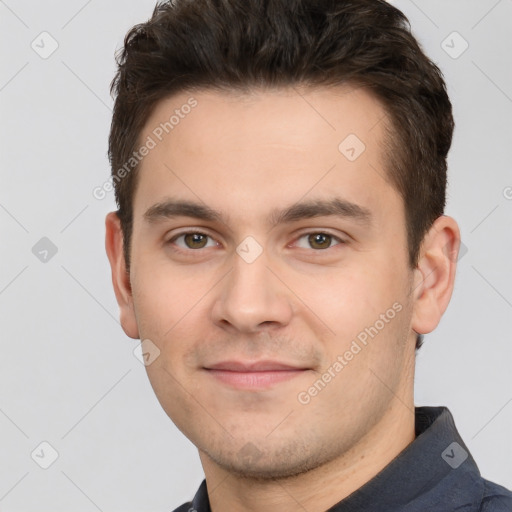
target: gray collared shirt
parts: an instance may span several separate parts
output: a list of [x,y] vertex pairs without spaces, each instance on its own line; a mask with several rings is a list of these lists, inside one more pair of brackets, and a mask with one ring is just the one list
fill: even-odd
[[[473,458],[457,431],[450,411],[445,407],[415,407],[415,422],[416,438],[378,474],[343,500],[330,508],[325,512],[498,512],[512,512],[512,492],[499,485],[483,479]],[[206,481],[204,479],[192,502],[184,504],[173,512],[211,512],[207,491]]]

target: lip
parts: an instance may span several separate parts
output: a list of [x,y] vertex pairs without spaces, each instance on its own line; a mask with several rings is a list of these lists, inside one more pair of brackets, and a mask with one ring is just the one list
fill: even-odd
[[236,372],[256,372],[279,371],[304,370],[308,368],[280,362],[279,361],[265,360],[249,362],[251,361],[240,361],[232,360],[230,361],[225,361],[210,365],[205,369],[212,370],[222,370]]
[[252,362],[232,361],[224,361],[204,368],[207,372],[217,380],[232,387],[240,389],[251,389],[255,390],[269,388],[278,383],[290,380],[300,375],[309,370],[309,368],[296,366],[276,361],[256,361]]

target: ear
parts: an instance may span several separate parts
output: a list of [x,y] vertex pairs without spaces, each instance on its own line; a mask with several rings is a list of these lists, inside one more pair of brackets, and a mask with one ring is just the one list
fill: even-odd
[[427,334],[436,328],[450,301],[454,286],[457,261],[460,245],[460,233],[457,223],[452,217],[442,215],[436,220],[426,235],[421,246],[418,265],[414,272],[414,287],[412,292],[414,296],[414,307],[411,327],[417,334]]
[[108,258],[111,266],[112,276],[112,281],[116,298],[120,308],[120,319],[122,327],[126,335],[134,339],[139,339],[139,334],[133,304],[133,300],[130,279],[130,277],[126,270],[126,264],[123,252],[123,236],[121,228],[120,220],[116,212],[110,212],[106,217],[105,223],[106,227],[105,246]]

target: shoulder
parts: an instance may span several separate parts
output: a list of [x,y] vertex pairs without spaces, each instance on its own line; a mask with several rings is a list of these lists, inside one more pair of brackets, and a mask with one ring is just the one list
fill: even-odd
[[484,494],[482,500],[482,504],[480,512],[512,512],[512,492],[504,487],[495,483],[491,482],[487,480],[483,480],[484,486]]
[[187,502],[182,505],[174,510],[173,512],[211,512],[208,498],[206,480],[204,479],[201,484],[194,497],[192,501]]
[[187,502],[182,505],[174,510],[173,512],[197,512],[193,507],[192,502]]

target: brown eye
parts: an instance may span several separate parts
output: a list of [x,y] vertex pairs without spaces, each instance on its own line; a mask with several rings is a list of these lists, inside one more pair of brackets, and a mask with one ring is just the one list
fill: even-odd
[[199,233],[190,233],[183,235],[185,243],[189,248],[194,249],[199,249],[205,247],[207,240],[207,235]]
[[[310,233],[306,233],[299,237],[298,242],[298,246],[302,248],[309,249],[315,249],[316,251],[328,249],[336,245],[344,243],[342,239],[328,233],[322,232],[312,232]],[[305,240],[304,243],[300,241]]]
[[308,241],[312,248],[323,249],[329,248],[332,238],[330,235],[323,233],[319,233],[317,234],[310,234],[308,237]]
[[204,233],[198,232],[185,232],[175,236],[169,240],[168,244],[177,246],[177,250],[185,251],[196,250],[202,249],[208,247],[214,247],[216,244],[214,240],[208,235]]

